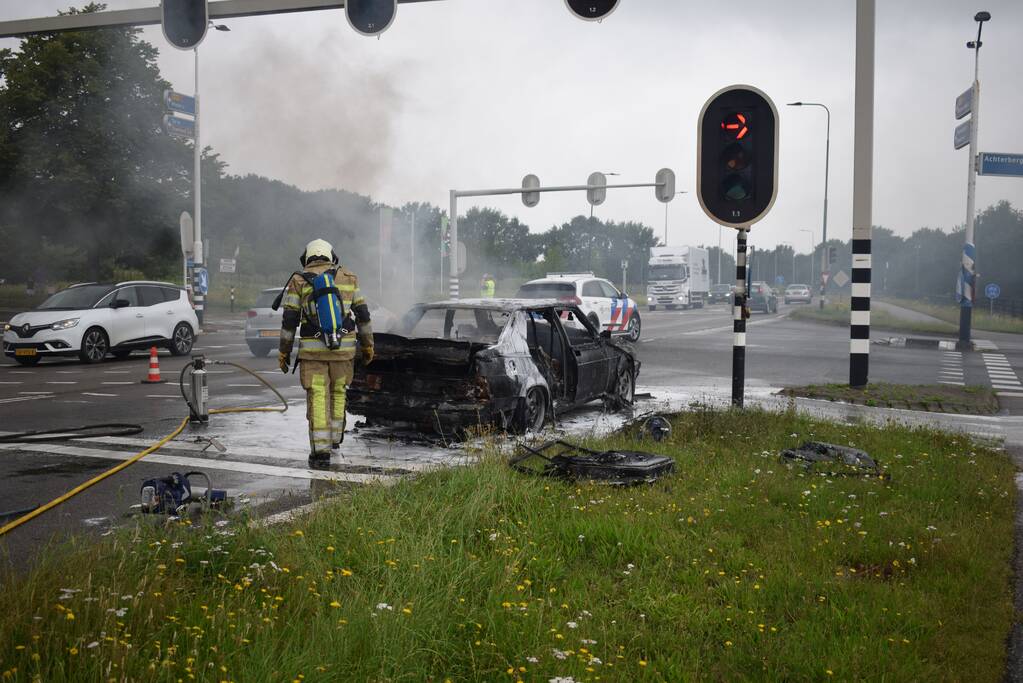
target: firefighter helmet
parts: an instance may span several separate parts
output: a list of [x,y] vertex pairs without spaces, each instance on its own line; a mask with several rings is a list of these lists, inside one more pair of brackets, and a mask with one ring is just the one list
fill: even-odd
[[318,259],[329,261],[334,265],[338,264],[339,260],[331,244],[323,239],[314,239],[307,244],[303,253],[300,257],[300,262],[302,266],[306,266],[310,261]]

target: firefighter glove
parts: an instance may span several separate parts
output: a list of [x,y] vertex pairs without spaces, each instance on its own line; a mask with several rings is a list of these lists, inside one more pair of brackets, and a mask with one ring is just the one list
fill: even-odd
[[362,357],[364,365],[369,365],[373,360],[375,355],[374,352],[374,347],[366,345],[361,347],[362,351]]
[[282,372],[286,374],[288,373],[290,361],[290,354],[281,351],[279,354],[279,366]]

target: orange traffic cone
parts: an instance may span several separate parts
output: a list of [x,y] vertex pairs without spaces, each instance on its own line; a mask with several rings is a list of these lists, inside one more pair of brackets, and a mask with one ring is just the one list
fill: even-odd
[[150,351],[150,356],[149,369],[147,378],[140,381],[147,384],[164,383],[167,381],[163,379],[162,380],[160,371],[157,348],[153,346]]

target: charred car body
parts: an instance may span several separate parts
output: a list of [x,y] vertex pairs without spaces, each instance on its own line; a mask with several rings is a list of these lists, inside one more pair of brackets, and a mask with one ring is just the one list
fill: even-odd
[[552,300],[476,299],[416,305],[406,314],[394,333],[374,333],[375,358],[370,366],[357,365],[348,394],[348,412],[366,417],[369,422],[409,423],[443,433],[456,432],[479,425],[495,425],[503,429],[537,430],[554,416],[598,399],[614,410],[631,406],[640,365],[629,343],[598,332],[577,306]]

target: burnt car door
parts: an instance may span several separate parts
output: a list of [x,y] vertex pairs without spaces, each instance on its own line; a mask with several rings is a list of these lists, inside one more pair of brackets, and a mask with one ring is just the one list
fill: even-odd
[[576,307],[565,307],[569,314],[565,319],[557,318],[567,341],[568,349],[567,359],[575,380],[574,392],[569,386],[569,393],[574,395],[574,403],[579,404],[596,399],[605,392],[609,379],[609,350],[605,342],[583,313]]
[[529,310],[527,322],[527,341],[532,358],[547,381],[552,400],[556,406],[574,403],[574,393],[569,393],[569,388],[575,386],[575,364],[568,361],[569,350],[567,341],[558,319],[558,312],[551,307]]

